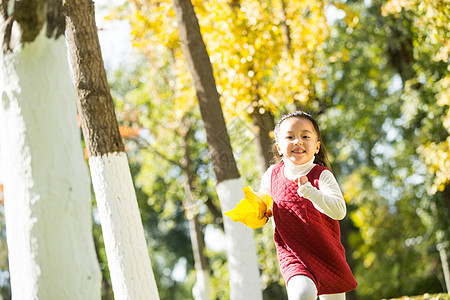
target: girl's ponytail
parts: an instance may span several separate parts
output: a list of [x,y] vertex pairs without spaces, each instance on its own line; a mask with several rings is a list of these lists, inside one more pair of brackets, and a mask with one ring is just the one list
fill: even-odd
[[324,147],[323,143],[321,143],[319,151],[317,155],[315,155],[315,158],[314,163],[315,163],[322,166],[326,168],[330,171],[332,172],[331,166],[329,162],[325,147]]

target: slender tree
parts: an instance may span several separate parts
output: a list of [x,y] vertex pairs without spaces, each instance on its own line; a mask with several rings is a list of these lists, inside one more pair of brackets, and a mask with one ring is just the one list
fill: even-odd
[[[183,52],[186,58],[196,91],[201,113],[205,128],[211,157],[213,163],[217,181],[217,190],[223,213],[230,210],[243,198],[242,184],[233,154],[217,90],[210,60],[202,38],[198,22],[192,4],[189,0],[175,0],[173,4],[178,23]],[[240,224],[234,223],[225,217],[224,221],[225,233],[227,237],[227,250],[230,278],[230,299],[262,299],[262,294],[260,286],[256,249],[253,237],[253,232]]]
[[198,211],[196,208],[194,200],[194,178],[195,176],[191,169],[192,161],[188,141],[191,134],[190,127],[183,137],[183,144],[185,152],[184,155],[184,163],[183,170],[187,179],[185,183],[186,199],[185,203],[186,217],[189,222],[189,227],[193,253],[194,255],[195,265],[197,281],[193,289],[193,295],[195,300],[208,300],[210,297],[210,270],[207,258],[205,254],[205,250],[204,237],[200,227],[200,223],[198,217]]
[[121,139],[115,114],[113,101],[110,92],[102,59],[95,21],[94,3],[89,0],[72,0],[65,2],[65,9],[67,24],[66,30],[68,39],[75,84],[78,94],[78,109],[80,114],[83,133],[89,157],[89,162],[102,228],[115,299],[159,299],[157,288],[149,257],[142,224],[127,158],[123,143]]
[[100,299],[100,271],[96,257],[92,235],[91,202],[89,176],[83,157],[80,135],[77,126],[75,101],[76,97],[70,76],[64,32],[65,23],[62,11],[62,1],[12,1],[2,0],[0,6],[0,92],[1,96],[0,111],[0,131],[5,194],[5,212],[12,299]]
[[205,247],[204,236],[201,230],[199,219],[199,212],[194,200],[196,187],[195,186],[195,177],[197,176],[193,170],[193,165],[191,151],[189,144],[189,139],[191,139],[194,132],[190,121],[186,121],[186,116],[181,119],[179,130],[175,131],[183,138],[182,146],[184,153],[182,157],[178,160],[169,158],[165,154],[158,151],[145,141],[145,147],[152,152],[169,163],[180,168],[183,172],[185,179],[183,186],[186,195],[184,199],[183,204],[185,211],[185,216],[189,224],[189,233],[191,241],[197,280],[193,288],[193,296],[195,300],[206,300],[210,299],[210,292],[211,288],[210,277],[210,269],[207,256],[205,254]]
[[273,131],[275,124],[274,117],[273,113],[267,110],[262,107],[256,107],[250,115],[254,128],[256,137],[255,142],[256,148],[258,152],[257,159],[258,157],[259,172],[261,177],[270,166],[272,161],[273,154],[272,156],[271,148],[273,144],[273,138],[271,134]]

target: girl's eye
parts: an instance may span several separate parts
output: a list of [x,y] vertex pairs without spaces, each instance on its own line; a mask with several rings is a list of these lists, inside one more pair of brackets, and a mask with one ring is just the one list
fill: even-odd
[[307,136],[303,136],[304,139],[309,139],[311,137]]
[[290,136],[287,136],[286,139],[292,139],[294,137]]

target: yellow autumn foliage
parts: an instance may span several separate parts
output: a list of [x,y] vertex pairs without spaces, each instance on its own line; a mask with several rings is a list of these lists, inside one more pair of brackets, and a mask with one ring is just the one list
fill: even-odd
[[240,222],[252,229],[260,228],[266,224],[271,215],[272,198],[268,195],[253,191],[251,187],[244,187],[243,190],[246,197],[240,201],[235,208],[227,212],[223,215],[230,217],[234,222]]
[[[321,46],[330,35],[324,9],[329,1],[314,0],[308,1],[285,1],[260,0],[234,1],[230,4],[229,0],[203,1],[192,1],[199,23],[202,35],[212,63],[218,91],[220,95],[225,118],[229,120],[237,116],[247,116],[255,109],[262,109],[266,111],[274,111],[281,105],[298,101],[305,103],[315,99],[315,88],[320,80],[318,74],[323,67],[323,61],[317,58],[317,53],[322,51]],[[110,16],[119,17],[130,22],[134,46],[147,56],[150,62],[159,60],[162,46],[172,53],[177,78],[174,88],[177,93],[173,111],[175,118],[190,110],[195,102],[195,97],[180,45],[176,20],[171,0],[156,0],[151,2],[140,0],[132,0]],[[285,27],[290,31],[287,39]]]
[[450,182],[450,136],[443,142],[438,143],[432,142],[427,144],[417,149],[422,156],[428,168],[428,172],[435,175],[435,179],[431,188],[431,193],[435,193],[439,191],[443,191]]

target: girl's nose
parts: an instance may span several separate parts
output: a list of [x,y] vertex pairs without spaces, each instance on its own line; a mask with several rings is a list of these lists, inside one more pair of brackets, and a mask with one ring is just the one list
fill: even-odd
[[296,138],[295,140],[294,138],[293,144],[297,145],[300,144],[300,139]]

